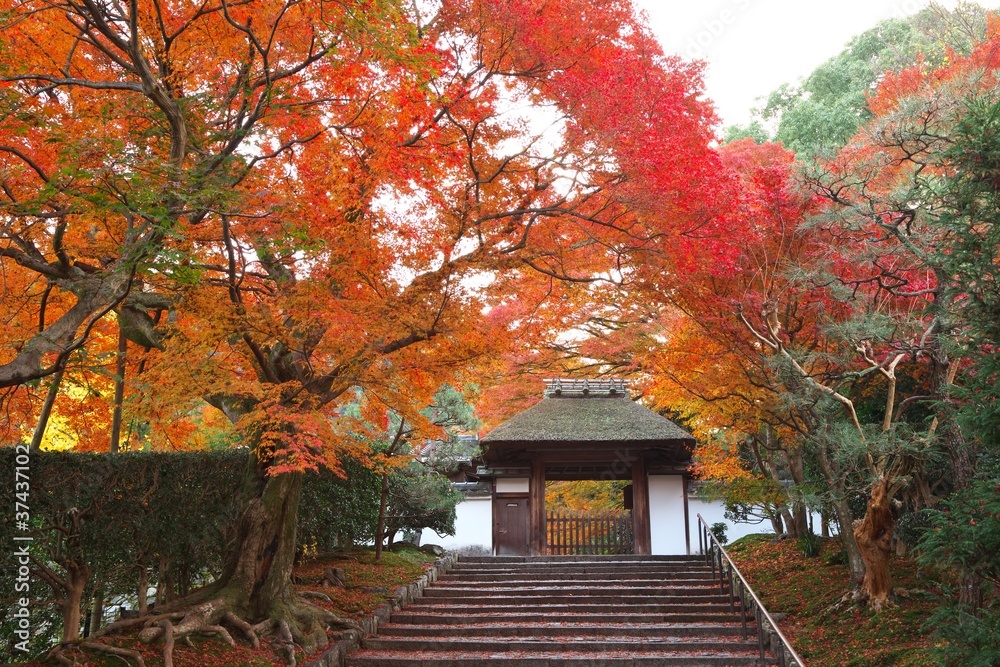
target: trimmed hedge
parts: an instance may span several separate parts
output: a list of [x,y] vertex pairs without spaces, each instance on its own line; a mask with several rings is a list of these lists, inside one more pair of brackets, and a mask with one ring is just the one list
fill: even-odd
[[[91,572],[84,598],[90,601],[99,582],[110,614],[120,606],[134,607],[143,569],[150,587],[169,588],[169,596],[179,595],[218,576],[232,543],[234,526],[242,508],[240,489],[250,453],[245,449],[204,452],[133,452],[114,454],[51,452],[30,456],[27,474],[28,492],[19,498],[30,514],[28,530],[20,530],[15,522],[15,504],[24,490],[14,484],[19,452],[15,447],[0,447],[0,467],[6,479],[0,486],[0,505],[7,508],[0,529],[3,557],[0,566],[0,614],[9,619],[24,591],[16,588],[18,567],[15,536],[31,536],[30,553],[56,576],[63,577],[68,560],[85,563]],[[342,541],[368,542],[372,539],[378,508],[379,478],[356,461],[346,461],[344,467],[349,477],[345,480],[328,471],[307,474],[300,508],[299,549],[329,550]],[[30,579],[32,631],[31,652],[35,655],[58,641],[63,620],[52,587],[34,572]],[[14,651],[14,626],[5,622],[0,628],[0,663],[26,658],[25,654]]]

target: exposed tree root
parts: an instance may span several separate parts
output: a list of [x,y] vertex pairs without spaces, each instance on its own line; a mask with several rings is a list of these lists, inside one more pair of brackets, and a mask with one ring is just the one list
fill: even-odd
[[76,660],[75,656],[70,655],[66,655],[66,653],[61,650],[58,651],[50,654],[46,657],[53,657],[61,664],[70,667],[77,667],[80,663]]
[[254,649],[259,648],[260,642],[254,627],[250,624],[237,616],[228,610],[223,617],[225,621],[241,630],[250,642]]
[[352,620],[340,617],[300,597],[296,597],[278,608],[273,616],[253,624],[240,616],[221,597],[201,602],[187,608],[112,623],[93,635],[89,641],[61,644],[50,651],[47,658],[56,660],[67,667],[77,667],[86,662],[86,657],[77,658],[79,651],[103,653],[120,659],[130,667],[146,667],[139,651],[107,645],[95,639],[142,626],[137,636],[140,641],[147,644],[163,640],[163,667],[174,667],[174,648],[178,642],[193,648],[192,635],[211,635],[232,646],[236,646],[233,631],[255,648],[259,648],[264,638],[269,638],[276,652],[292,667],[297,664],[297,654],[309,655],[329,644],[329,631],[343,630],[361,632],[361,627]]
[[83,663],[79,662],[72,651],[85,650],[102,653],[118,658],[128,667],[146,667],[140,652],[129,649],[116,647],[93,641],[81,641],[60,644],[52,649],[46,654],[45,659],[54,659],[61,664],[70,667],[76,667],[87,662],[86,658]]
[[877,613],[885,609],[897,606],[893,596],[888,599],[883,600],[871,598],[864,593],[859,587],[847,593],[846,593],[836,602],[822,612],[822,616],[829,616],[837,612],[847,609],[856,609],[867,610]]
[[164,649],[164,667],[173,667],[173,658],[174,638],[173,625],[169,619],[162,619],[156,624],[163,630],[165,642]]
[[[131,658],[138,667],[146,667],[142,657],[138,651],[110,646],[97,642],[87,641],[79,644],[80,648],[88,649],[93,651],[102,652],[122,658]],[[126,664],[132,664],[125,660]]]
[[295,647],[296,647],[290,627],[286,620],[279,621],[279,634],[281,641],[281,650],[285,653],[285,657],[288,667],[296,667]]
[[148,626],[157,622],[162,619],[178,620],[184,617],[185,613],[181,611],[167,613],[150,615],[116,621],[105,626],[91,636],[97,638],[116,633],[121,630],[138,625],[144,625]]

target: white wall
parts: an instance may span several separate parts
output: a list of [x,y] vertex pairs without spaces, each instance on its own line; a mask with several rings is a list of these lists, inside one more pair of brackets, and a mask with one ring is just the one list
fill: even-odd
[[[684,539],[683,481],[680,475],[650,475],[649,480],[651,537],[652,554],[657,555],[673,555],[686,553],[687,546]],[[691,553],[697,553],[699,549],[698,530],[698,514],[702,516],[709,526],[720,521],[728,525],[726,536],[730,542],[749,534],[774,532],[769,521],[758,524],[734,523],[724,518],[725,505],[721,500],[700,499],[689,495],[688,506]],[[819,525],[818,515],[815,524]]]
[[651,549],[653,555],[674,555],[687,553],[684,535],[683,479],[681,475],[649,475],[649,485]]
[[529,493],[529,478],[499,478],[495,480],[496,484],[495,488],[497,493]]
[[[673,555],[686,553],[684,534],[683,482],[680,475],[650,475],[649,480],[651,539],[652,553],[658,555]],[[447,549],[454,549],[473,546],[481,546],[488,550],[492,550],[492,497],[467,497],[456,506],[456,536],[438,536],[433,530],[425,529],[421,536],[421,544],[437,544]],[[749,534],[773,532],[770,522],[755,524],[732,523],[724,518],[724,504],[719,500],[707,500],[689,496],[689,521],[691,552],[696,553],[699,547],[697,515],[701,514],[708,524],[723,522],[728,525],[727,536],[730,542]],[[817,532],[820,524],[820,517],[815,514],[814,519]],[[514,482],[519,490],[522,482],[518,480]]]
[[472,546],[481,546],[488,550],[492,550],[492,496],[482,497],[476,496],[463,499],[456,507],[455,536],[438,536],[432,529],[424,529],[421,535],[420,544],[436,544],[448,549],[453,549]]
[[749,534],[764,533],[774,533],[770,521],[765,521],[759,524],[735,523],[728,520],[724,517],[725,507],[724,502],[720,500],[711,500],[689,497],[689,507],[691,542],[692,553],[697,553],[699,548],[698,525],[698,514],[702,516],[709,526],[720,521],[728,526],[726,536],[730,543]]
[[[699,549],[698,534],[698,517],[700,513],[710,527],[714,523],[721,522],[727,524],[726,538],[729,543],[750,534],[775,533],[771,523],[768,519],[756,524],[744,523],[735,523],[726,519],[724,515],[725,509],[724,502],[720,500],[712,500],[689,497],[689,509],[692,553],[696,553]],[[821,517],[820,513],[812,512],[814,530],[819,534],[821,523]]]

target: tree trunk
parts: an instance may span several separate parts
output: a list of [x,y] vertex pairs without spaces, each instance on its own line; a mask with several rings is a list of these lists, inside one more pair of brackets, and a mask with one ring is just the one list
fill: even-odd
[[159,562],[156,604],[162,606],[174,598],[173,586],[172,565],[171,560],[165,556],[161,556]]
[[[788,531],[790,535],[797,537],[804,536],[809,529],[807,508],[801,500],[793,498],[792,503],[792,517],[793,521]],[[785,451],[785,456],[792,480],[795,486],[801,488],[805,481],[804,463],[801,447]]]
[[185,597],[189,594],[190,588],[190,565],[186,562],[180,566],[178,573],[178,579],[177,581],[178,593],[181,598]]
[[853,526],[853,516],[845,500],[839,500],[834,503],[834,512],[841,527],[839,533],[843,547],[847,553],[852,581],[856,586],[860,586],[865,578],[865,563],[859,546],[852,530],[842,528],[846,526]]
[[39,452],[50,415],[60,388],[65,366],[63,365],[57,371],[51,379],[50,386],[43,404],[30,445],[30,450],[33,454]]
[[790,537],[797,537],[799,536],[796,530],[796,526],[791,513],[787,507],[787,506],[780,511],[780,515],[783,521],[785,529],[785,533]]
[[118,343],[116,364],[115,387],[110,444],[110,453],[118,453],[120,449],[120,440],[122,417],[122,408],[124,395],[127,348],[127,340],[119,321]]
[[137,589],[137,607],[140,615],[145,615],[148,610],[148,602],[147,598],[148,594],[148,576],[146,567],[143,563],[141,567]]
[[877,481],[873,487],[868,502],[865,516],[854,528],[853,533],[860,549],[865,566],[865,575],[861,587],[861,592],[873,610],[878,611],[884,606],[892,589],[890,562],[892,539],[895,521],[890,504],[889,479],[883,478]]
[[[946,411],[940,411],[931,428],[932,433],[936,428],[940,428],[940,437],[948,451],[951,460],[954,482],[954,492],[960,492],[971,483],[976,473],[977,462],[972,445],[965,439],[953,416]],[[932,358],[936,361],[933,377],[936,395],[947,398],[958,369],[957,363],[953,360],[949,361],[939,338],[935,338]],[[977,613],[984,605],[983,578],[974,571],[968,570],[961,573],[961,579],[959,589],[959,603]]]
[[863,583],[865,576],[865,564],[852,529],[854,519],[846,499],[846,491],[841,472],[830,458],[828,450],[822,443],[818,443],[817,451],[819,463],[833,498],[832,507],[839,526],[839,534],[843,546],[847,554],[850,568],[852,582],[858,587]]
[[89,631],[91,635],[95,634],[103,625],[105,598],[105,594],[103,586],[98,586],[95,591],[94,595],[91,619]]
[[250,499],[238,523],[235,550],[220,580],[220,595],[238,615],[255,622],[270,616],[276,608],[290,603],[294,597],[291,580],[296,547],[296,531],[304,474],[295,472],[266,476],[266,470],[257,465],[255,451],[248,466],[246,491]]
[[375,536],[375,560],[379,560],[382,554],[385,531],[388,491],[388,475],[383,473],[381,481],[381,490],[379,511]]
[[775,533],[780,536],[784,533],[784,527],[782,517],[777,511],[768,512],[768,517],[772,525],[772,527]]
[[61,642],[73,641],[79,638],[82,618],[81,608],[84,592],[90,573],[89,567],[84,563],[68,562],[66,566],[65,586],[65,595],[62,601],[63,628]]

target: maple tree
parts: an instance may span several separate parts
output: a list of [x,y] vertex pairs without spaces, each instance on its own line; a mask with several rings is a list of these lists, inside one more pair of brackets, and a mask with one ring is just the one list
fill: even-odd
[[[669,232],[662,222],[695,225],[699,198],[709,196],[711,111],[699,97],[698,68],[664,56],[627,3],[444,2],[431,17],[392,2],[302,3],[261,0],[193,5],[160,1],[124,4],[89,1],[19,5],[3,18],[3,104],[11,111],[0,126],[6,200],[0,262],[23,286],[3,298],[8,345],[0,362],[0,385],[17,388],[9,402],[23,399],[27,383],[56,374],[92,347],[108,312],[134,324],[121,332],[148,351],[130,385],[150,414],[186,416],[204,399],[232,420],[252,449],[234,554],[218,583],[180,602],[187,613],[142,631],[143,641],[171,640],[227,622],[253,641],[268,631],[310,649],[327,641],[323,628],[343,622],[296,597],[289,584],[302,473],[362,448],[367,424],[383,424],[390,409],[423,434],[435,430],[419,412],[443,380],[503,347],[515,332],[527,341],[538,323],[531,311],[562,293],[611,280],[624,245],[642,237],[652,244]],[[649,211],[633,205],[650,186],[666,192]],[[344,416],[345,405],[357,402],[358,418]],[[697,188],[688,183],[691,174],[707,176]],[[510,112],[519,104],[539,112]],[[169,312],[154,329],[155,313]]]

